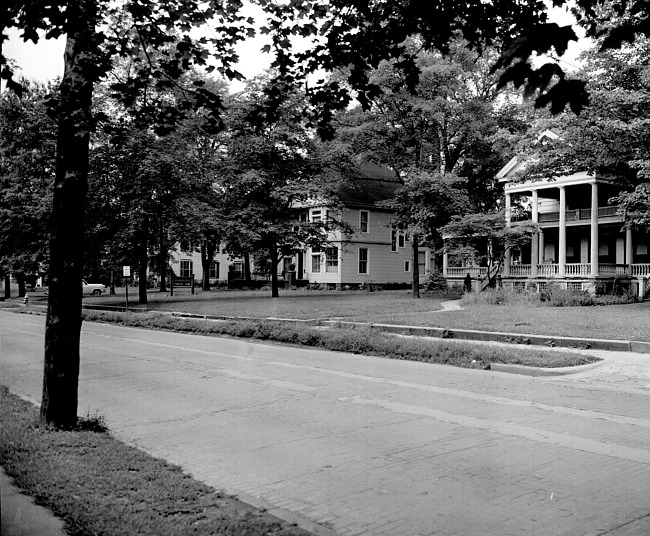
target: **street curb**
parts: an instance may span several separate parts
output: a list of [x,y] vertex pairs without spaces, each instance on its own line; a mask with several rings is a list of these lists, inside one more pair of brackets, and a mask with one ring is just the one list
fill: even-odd
[[234,496],[241,501],[267,513],[287,523],[294,524],[308,532],[312,533],[316,536],[337,536],[334,531],[316,522],[288,510],[278,507],[266,500],[234,489],[225,489],[224,491],[230,495]]
[[334,328],[343,327],[359,327],[364,326],[384,331],[389,333],[446,339],[450,339],[497,342],[515,345],[531,345],[568,348],[619,351],[629,351],[650,354],[650,343],[637,341],[594,339],[583,338],[497,332],[429,327],[421,327],[404,325],[376,324],[336,321],[320,321],[321,325]]
[[499,372],[529,376],[534,377],[547,377],[568,375],[583,372],[601,366],[606,361],[602,360],[597,362],[588,364],[569,367],[549,368],[526,366],[527,365],[495,363],[490,363],[490,371]]

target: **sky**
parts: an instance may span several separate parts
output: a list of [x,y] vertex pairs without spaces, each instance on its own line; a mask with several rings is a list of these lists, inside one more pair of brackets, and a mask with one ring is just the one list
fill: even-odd
[[[30,42],[25,43],[20,39],[19,34],[15,29],[10,29],[9,34],[9,40],[3,45],[4,53],[7,57],[15,59],[20,67],[22,73],[25,77],[42,81],[55,78],[63,75],[63,55],[65,44],[64,39],[43,41],[36,45]],[[271,55],[261,52],[261,47],[267,42],[262,36],[239,44],[237,51],[241,59],[238,69],[246,78],[253,77],[269,67],[271,62]],[[577,63],[576,57],[586,45],[585,39],[581,39],[579,43],[572,42],[567,53],[562,58],[561,66],[568,71],[576,67]],[[551,8],[549,12],[551,20],[561,25],[569,24],[573,19],[564,8]],[[233,90],[241,89],[242,85],[238,83],[233,83]],[[250,13],[255,17],[260,14]]]

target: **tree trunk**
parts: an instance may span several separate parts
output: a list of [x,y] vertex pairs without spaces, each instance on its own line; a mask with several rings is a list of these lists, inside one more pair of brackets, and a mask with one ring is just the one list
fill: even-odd
[[271,260],[271,283],[272,297],[279,297],[278,267],[279,263],[277,248],[277,246],[274,241],[270,248]]
[[165,246],[164,233],[164,229],[162,223],[162,217],[160,221],[159,232],[159,255],[158,262],[160,274],[160,284],[159,288],[160,292],[166,292],[167,258],[167,250]]
[[60,96],[56,171],[53,197],[50,244],[49,294],[44,347],[44,374],[40,421],[45,427],[68,428],[76,425],[77,419],[82,290],[84,226],[84,217],[88,175],[89,140],[91,128],[91,106],[93,89],[92,66],[95,43],[96,4],[94,0],[82,0],[67,4],[68,29]]
[[250,253],[245,251],[244,256],[244,278],[247,283],[251,282],[250,260]]
[[147,218],[145,218],[142,225],[141,234],[141,240],[139,250],[138,277],[139,279],[138,285],[139,291],[139,304],[148,304],[147,293],[147,279],[148,257],[149,222]]
[[9,274],[5,274],[7,275],[4,275],[4,295],[5,299],[10,299],[11,297],[11,288],[10,286],[11,282],[11,278]]
[[212,239],[206,239],[202,242],[201,249],[201,261],[203,274],[202,279],[202,291],[210,291],[210,282],[209,273],[210,265],[213,260],[216,249],[216,240]]
[[116,295],[115,286],[115,272],[114,268],[111,268],[109,278],[109,284],[110,286],[109,295]]
[[412,296],[415,300],[420,298],[419,278],[419,267],[418,263],[419,251],[419,243],[418,245],[419,238],[417,234],[413,234],[411,238],[412,242]]
[[16,281],[18,285],[18,297],[24,297],[26,294],[26,283],[24,274],[20,272],[14,274],[14,276]]

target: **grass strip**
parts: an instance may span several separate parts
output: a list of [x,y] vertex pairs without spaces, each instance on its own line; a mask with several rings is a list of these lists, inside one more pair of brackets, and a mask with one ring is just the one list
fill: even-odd
[[111,436],[96,419],[82,419],[77,431],[53,431],[39,427],[37,409],[31,404],[10,393],[6,387],[0,387],[0,463],[21,489],[34,498],[37,504],[47,507],[65,521],[65,530],[72,536],[119,536],[128,535],[177,536],[185,535],[274,536],[305,536],[309,533],[215,490],[183,473],[180,468],[122,443]]
[[279,342],[285,344],[300,345],[356,354],[371,355],[430,363],[445,364],[468,368],[489,368],[489,363],[519,364],[538,367],[564,367],[581,365],[601,361],[597,357],[569,352],[537,350],[530,348],[512,348],[474,344],[470,342],[455,342],[426,338],[398,337],[364,326],[345,329],[318,329],[311,326],[273,321],[215,321],[174,317],[156,313],[121,313],[85,310],[83,314],[85,320],[112,323],[149,329],[181,332],[212,336],[229,336]]

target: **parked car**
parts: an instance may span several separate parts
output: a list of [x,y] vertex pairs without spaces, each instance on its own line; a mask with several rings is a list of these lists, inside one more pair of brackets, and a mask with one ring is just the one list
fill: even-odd
[[102,284],[95,284],[89,283],[85,280],[82,280],[83,288],[83,295],[91,294],[96,296],[100,296],[105,290],[106,286]]

